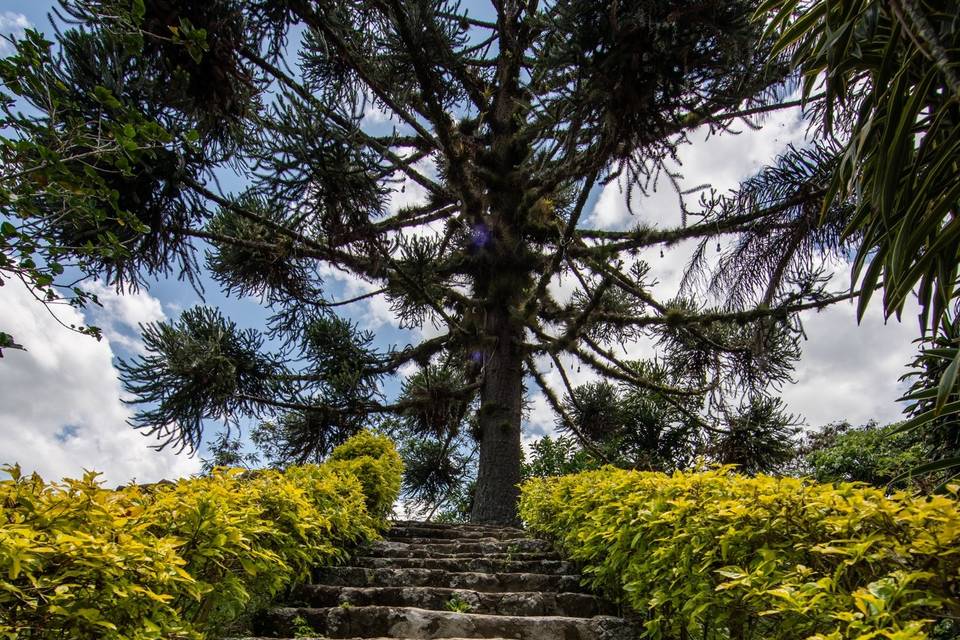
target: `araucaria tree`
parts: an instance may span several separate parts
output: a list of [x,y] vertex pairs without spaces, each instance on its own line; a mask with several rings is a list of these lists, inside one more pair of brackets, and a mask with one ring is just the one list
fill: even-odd
[[[473,520],[514,521],[525,392],[537,385],[562,421],[589,447],[567,410],[577,405],[567,369],[582,366],[619,385],[650,391],[703,428],[720,429],[727,398],[748,402],[769,383],[785,380],[796,352],[795,313],[846,297],[827,293],[811,254],[834,245],[835,235],[810,232],[820,220],[825,170],[815,152],[793,152],[732,195],[708,194],[668,227],[608,231],[586,228],[588,204],[601,185],[620,180],[625,198],[661,183],[684,195],[672,161],[692,130],[720,129],[796,103],[785,102],[787,69],[770,55],[753,0],[497,0],[473,14],[453,0],[134,0],[62,0],[62,18],[73,27],[58,34],[58,50],[30,31],[0,68],[7,93],[32,107],[23,116],[8,101],[4,123],[12,133],[4,152],[5,255],[41,254],[24,269],[10,259],[1,265],[44,293],[55,292],[64,265],[127,288],[172,271],[193,279],[201,250],[208,270],[229,294],[257,296],[275,312],[265,333],[239,329],[215,310],[197,307],[176,321],[145,327],[146,355],[121,366],[127,388],[144,404],[134,423],[175,446],[198,447],[205,421],[268,416],[275,456],[306,460],[376,417],[399,414],[425,437],[468,426],[479,452]],[[688,238],[713,243],[721,236],[738,239],[733,256],[752,265],[714,308],[692,297],[658,296],[642,256]],[[369,296],[384,296],[404,327],[435,326],[436,337],[380,352],[370,336],[334,313],[355,300],[331,299],[322,276],[334,268],[374,285]],[[670,357],[657,364],[625,361],[615,347],[642,337],[653,338]],[[412,363],[420,370],[399,401],[387,402],[381,388],[383,378]],[[421,202],[397,209],[389,203],[409,183],[427,194]],[[842,219],[845,204],[835,200],[823,220]],[[390,120],[390,128],[363,118],[373,108]]]

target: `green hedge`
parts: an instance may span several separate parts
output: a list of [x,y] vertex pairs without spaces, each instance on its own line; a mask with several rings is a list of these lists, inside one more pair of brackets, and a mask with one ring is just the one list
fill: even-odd
[[902,492],[886,497],[881,490],[853,484],[827,485],[786,478],[738,476],[728,468],[670,475],[607,469],[528,482],[522,487],[521,516],[531,530],[554,537],[571,558],[581,562],[591,584],[644,616],[647,638],[706,639],[736,638],[841,640],[847,638],[913,640],[927,637],[937,620],[960,617],[960,517],[955,486],[950,496],[914,497]]
[[222,470],[209,477],[114,491],[103,489],[92,472],[81,479],[47,484],[37,476],[23,477],[15,466],[6,468],[12,479],[0,482],[0,638],[25,640],[54,638],[153,639],[201,638],[236,619],[251,605],[262,604],[293,581],[305,577],[313,565],[343,558],[345,547],[376,538],[399,491],[402,463],[389,439],[363,432],[342,445],[325,464],[252,472]]

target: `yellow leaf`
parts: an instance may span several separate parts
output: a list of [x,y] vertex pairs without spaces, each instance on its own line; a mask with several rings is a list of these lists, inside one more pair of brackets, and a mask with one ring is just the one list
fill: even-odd
[[20,559],[16,556],[11,557],[11,565],[8,571],[8,576],[10,580],[16,579],[19,575],[21,571],[21,564]]

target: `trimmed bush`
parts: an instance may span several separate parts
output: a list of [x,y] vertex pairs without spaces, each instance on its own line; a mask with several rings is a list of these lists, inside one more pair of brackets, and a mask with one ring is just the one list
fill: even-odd
[[400,486],[401,462],[388,439],[362,432],[333,453],[335,460],[324,464],[253,472],[223,469],[208,477],[110,491],[103,488],[92,472],[79,479],[47,484],[37,476],[23,477],[17,467],[6,467],[12,479],[0,482],[0,638],[193,639],[223,628],[251,606],[264,603],[295,580],[305,578],[313,565],[343,558],[347,547],[376,538]]
[[886,497],[881,490],[854,484],[826,485],[791,478],[743,477],[724,467],[704,472],[671,474],[627,471],[609,468],[556,478],[535,479],[523,484],[520,515],[532,530],[553,537],[571,558],[582,563],[589,583],[645,617],[646,638],[827,640],[854,639],[925,639],[937,620],[960,616],[960,514],[954,486],[951,496],[915,497],[902,492]]
[[385,519],[397,497],[402,479],[403,464],[391,438],[364,431],[354,436],[335,449],[331,454],[328,464],[339,467],[341,465],[360,480],[366,500],[367,512],[381,520],[380,525],[386,526]]

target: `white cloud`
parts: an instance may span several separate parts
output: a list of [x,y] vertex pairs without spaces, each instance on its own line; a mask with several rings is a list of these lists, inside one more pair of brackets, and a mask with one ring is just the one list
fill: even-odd
[[[28,351],[5,351],[0,367],[0,463],[20,463],[25,472],[37,471],[47,479],[78,476],[86,469],[101,471],[109,487],[135,479],[140,482],[179,477],[199,471],[199,459],[150,450],[152,442],[125,424],[131,410],[121,402],[121,389],[113,362],[114,350],[109,337],[100,342],[71,332],[59,325],[41,305],[17,282],[12,281],[0,289],[3,330],[12,334]],[[113,301],[108,308],[126,314],[125,320],[154,317],[153,303],[141,301]],[[84,321],[79,312],[71,308],[62,308],[57,313],[65,323],[79,324]],[[109,318],[111,327],[122,321]]]
[[389,121],[392,116],[392,112],[385,107],[381,102],[372,95],[368,95],[363,104],[363,118],[362,123],[367,125],[384,123]]
[[803,355],[793,376],[797,383],[784,387],[782,396],[791,410],[804,416],[808,424],[816,427],[836,420],[847,420],[854,424],[862,424],[871,419],[886,423],[903,419],[902,408],[895,402],[904,390],[897,382],[916,352],[912,340],[918,336],[918,325],[910,319],[916,317],[916,306],[913,302],[904,314],[903,323],[894,319],[884,322],[879,304],[873,304],[867,311],[861,324],[857,325],[855,307],[851,304],[842,303],[818,312],[806,312],[802,315],[807,341],[802,345]]
[[16,30],[22,31],[30,27],[31,23],[27,17],[22,13],[6,11],[0,14],[0,31],[8,32]]
[[[681,147],[678,152],[679,165],[671,165],[669,169],[682,175],[681,183],[684,189],[706,184],[721,192],[734,188],[744,179],[752,175],[775,158],[789,144],[802,145],[806,125],[796,110],[785,110],[771,115],[758,130],[746,128],[741,133],[725,132],[707,137],[708,130],[705,126],[691,134],[692,143]],[[665,179],[660,179],[655,189],[645,196],[637,189],[633,191],[633,214],[629,211],[626,201],[626,191],[624,181],[614,181],[606,185],[586,221],[590,225],[605,229],[621,229],[640,223],[659,226],[679,226],[681,221],[678,199],[673,186]]]
[[[397,326],[399,322],[392,310],[390,304],[385,295],[380,294],[351,304],[338,310],[341,315],[347,315],[355,319],[363,330],[376,330],[386,325]],[[330,297],[336,300],[345,300],[361,296],[378,290],[382,285],[372,283],[355,274],[324,264],[319,269],[320,274],[327,283],[328,289],[330,283],[335,283],[340,286],[330,293]],[[333,293],[338,290],[339,294]]]
[[121,346],[133,352],[142,353],[143,349],[139,334],[139,325],[151,322],[157,322],[166,319],[161,302],[142,290],[136,293],[117,294],[116,290],[98,281],[94,281],[83,286],[88,291],[96,295],[101,306],[90,304],[86,314],[89,321],[102,328],[104,335],[111,344]]
[[[22,38],[24,31],[33,25],[24,14],[11,11],[5,11],[0,14],[0,33],[4,36],[10,36],[16,39]],[[13,52],[13,46],[5,39],[0,39],[0,55],[5,56]]]
[[[391,215],[395,215],[404,208],[420,206],[427,204],[429,197],[429,192],[425,187],[403,172],[398,171],[393,174],[392,179],[398,181],[391,194],[387,209]],[[436,179],[437,173],[435,161],[428,157],[413,164],[412,169],[430,179]]]
[[545,435],[555,436],[556,428],[553,412],[545,395],[540,390],[532,389],[532,393],[528,397],[528,408],[529,414],[522,437],[524,445]]

